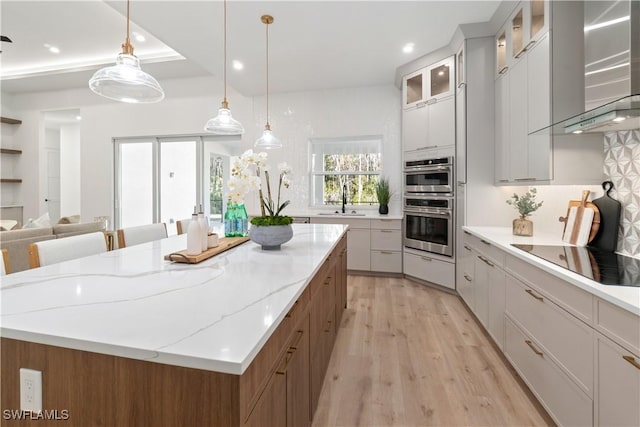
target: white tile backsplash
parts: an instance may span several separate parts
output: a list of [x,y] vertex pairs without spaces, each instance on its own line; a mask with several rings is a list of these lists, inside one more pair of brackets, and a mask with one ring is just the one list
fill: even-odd
[[640,129],[635,130],[605,133],[605,161],[604,170],[605,174],[615,185],[610,195],[622,203],[622,213],[621,224],[618,241],[618,252],[640,258]]
[[[307,210],[310,204],[309,195],[309,180],[308,149],[309,139],[316,137],[337,137],[371,135],[383,135],[383,175],[390,177],[391,187],[396,193],[390,206],[390,212],[398,214],[401,210],[401,138],[400,90],[392,85],[377,86],[276,94],[269,96],[269,104],[270,122],[273,133],[283,144],[283,149],[269,151],[269,164],[274,165],[285,160],[293,167],[292,186],[283,196],[292,202],[285,212],[293,213],[297,210]],[[266,121],[266,100],[264,96],[254,98],[254,133],[260,136]],[[254,208],[249,200],[247,204],[250,209]]]

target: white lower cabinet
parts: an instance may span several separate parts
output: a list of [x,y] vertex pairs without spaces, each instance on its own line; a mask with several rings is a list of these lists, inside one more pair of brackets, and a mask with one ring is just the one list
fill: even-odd
[[458,261],[457,289],[461,297],[499,346],[508,360],[558,425],[577,426],[640,426],[640,315],[602,299],[557,276],[552,275],[528,260],[511,254],[505,249],[465,231]]
[[369,271],[371,267],[370,252],[370,229],[349,229],[347,235],[347,252],[348,250],[347,266],[348,270],[362,270]]
[[335,217],[331,218],[323,218],[311,217],[311,223],[336,224],[346,224],[350,226],[347,235],[347,266],[348,270],[393,273],[402,273],[402,234],[401,230],[402,220],[398,219],[377,218],[373,219]]
[[596,333],[596,348],[598,364],[596,419],[598,426],[640,426],[640,357],[628,351],[599,333]]
[[593,426],[593,402],[549,357],[542,349],[542,346],[531,337],[524,333],[510,318],[506,316],[505,344],[504,351],[507,358],[554,420],[560,425],[573,426]]
[[409,276],[455,290],[455,263],[441,260],[428,255],[428,253],[419,251],[411,252],[405,248],[403,261],[404,265],[403,271],[405,275]]

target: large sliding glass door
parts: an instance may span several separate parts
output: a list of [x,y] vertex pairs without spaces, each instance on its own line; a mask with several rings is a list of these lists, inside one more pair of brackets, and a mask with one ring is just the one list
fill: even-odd
[[229,174],[229,157],[239,154],[239,137],[210,137],[192,136],[187,137],[126,139],[115,139],[115,205],[114,220],[116,229],[160,222],[166,223],[169,236],[177,233],[176,221],[190,218],[194,206],[202,207],[206,215],[212,222],[221,221],[224,208],[224,185]]

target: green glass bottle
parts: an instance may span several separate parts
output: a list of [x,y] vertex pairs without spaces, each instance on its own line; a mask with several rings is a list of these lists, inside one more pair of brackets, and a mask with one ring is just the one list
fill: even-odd
[[237,224],[236,217],[236,204],[228,200],[227,207],[224,217],[225,231],[225,237],[236,237],[236,225]]
[[244,204],[236,204],[236,236],[240,237],[244,237],[248,236],[248,217],[245,206]]

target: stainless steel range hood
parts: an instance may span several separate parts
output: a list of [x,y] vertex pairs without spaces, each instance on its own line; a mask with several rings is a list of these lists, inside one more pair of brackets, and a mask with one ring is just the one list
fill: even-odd
[[[575,99],[584,95],[584,112],[579,114],[573,109],[575,115],[569,118],[553,117],[559,122],[531,134],[551,133],[555,135],[628,130],[640,128],[640,1],[633,0],[603,1],[584,1],[584,76],[575,76],[576,80],[584,78],[584,93],[576,94]],[[562,56],[575,54],[582,51],[576,48],[574,52],[567,50],[560,52]],[[557,96],[560,88],[554,86],[553,95]],[[554,99],[554,104],[563,104],[563,99]],[[552,79],[554,85],[559,83]],[[566,90],[562,95],[567,96]]]

